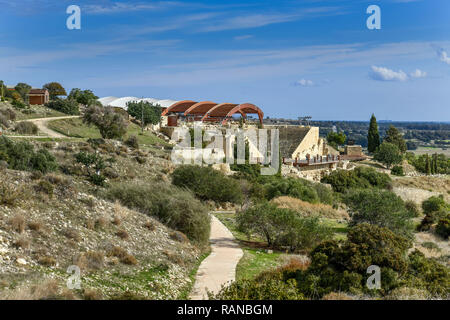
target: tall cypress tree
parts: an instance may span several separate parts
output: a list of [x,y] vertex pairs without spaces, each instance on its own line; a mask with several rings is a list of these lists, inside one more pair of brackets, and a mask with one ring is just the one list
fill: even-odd
[[426,163],[425,170],[427,175],[431,175],[431,167],[430,158],[428,154],[426,154]]
[[368,132],[368,150],[370,153],[374,153],[378,148],[380,145],[380,136],[378,131],[378,127],[376,118],[374,114],[372,114],[372,116],[370,120],[370,124]]

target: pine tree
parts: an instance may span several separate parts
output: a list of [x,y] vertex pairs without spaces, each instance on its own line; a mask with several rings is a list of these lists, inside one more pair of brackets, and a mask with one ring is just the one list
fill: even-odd
[[387,129],[386,135],[383,141],[385,141],[394,144],[399,148],[402,153],[405,153],[407,149],[407,146],[405,141],[402,135],[399,130],[395,127],[391,125],[388,130]]
[[426,163],[425,170],[427,175],[431,175],[431,167],[430,158],[428,154],[426,154]]
[[368,132],[368,150],[370,153],[374,153],[378,148],[380,145],[380,138],[378,130],[378,127],[375,115],[373,113],[372,116],[370,120],[370,124]]

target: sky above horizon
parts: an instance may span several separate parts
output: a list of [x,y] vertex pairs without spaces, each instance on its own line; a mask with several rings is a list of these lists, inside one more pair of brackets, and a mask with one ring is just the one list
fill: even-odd
[[[130,96],[166,99],[241,103],[248,102],[258,105],[267,116],[293,118],[312,115],[313,120],[368,120],[373,112],[381,120],[424,121],[450,121],[450,0],[358,0],[348,1],[329,0],[227,1],[205,0],[183,1],[124,1],[102,0],[98,1],[0,0],[0,79],[10,86],[23,81],[37,88],[51,81],[59,81],[68,91],[72,88],[91,89],[98,96]],[[68,5],[78,5],[81,9],[81,30],[69,30],[66,26]],[[369,30],[366,25],[368,5],[378,5],[381,9],[381,30]]]

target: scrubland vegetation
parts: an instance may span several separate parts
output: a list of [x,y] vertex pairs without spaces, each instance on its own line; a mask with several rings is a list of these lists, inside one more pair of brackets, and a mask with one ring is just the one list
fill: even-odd
[[[29,108],[23,94],[28,88],[22,85],[8,100],[7,108],[0,108],[0,124],[3,129],[26,135],[38,133],[31,123],[17,121],[42,115],[81,114],[81,118],[60,119],[50,123],[49,128],[66,135],[68,139],[32,139],[28,142],[0,136],[0,299],[174,299],[188,297],[199,262],[209,253],[210,211],[219,208],[230,208],[232,213],[216,212],[216,216],[230,229],[245,252],[237,267],[236,281],[211,298],[220,299],[448,299],[450,284],[448,249],[449,226],[448,179],[439,183],[430,176],[448,173],[448,159],[441,156],[414,157],[405,153],[407,147],[397,129],[387,128],[383,143],[375,130],[370,135],[370,143],[378,168],[359,165],[353,170],[336,170],[317,183],[293,177],[261,176],[258,165],[231,166],[235,174],[228,176],[207,166],[186,165],[175,167],[169,160],[170,145],[149,131],[141,131],[139,116],[144,110],[144,124],[153,124],[160,115],[160,106],[132,104],[130,110],[134,118],[131,122],[119,112],[99,105],[94,94],[88,90],[73,89],[65,100],[57,96],[66,95],[64,88],[55,83],[49,83],[52,99],[46,107]],[[400,186],[428,189],[433,195],[422,201],[400,197],[393,191]],[[66,290],[67,266],[76,265],[81,269],[83,285],[79,290]],[[380,289],[367,289],[367,268],[372,265],[380,267],[382,280]],[[430,177],[404,177],[402,159]],[[337,146],[341,144],[345,134],[328,135]]]

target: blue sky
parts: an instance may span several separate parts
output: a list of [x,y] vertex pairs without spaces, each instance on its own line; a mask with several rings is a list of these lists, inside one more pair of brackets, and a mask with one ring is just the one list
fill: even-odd
[[[295,117],[309,115],[316,120],[368,120],[373,111],[380,120],[450,121],[450,0],[387,0],[321,1],[315,0],[229,1],[120,1],[106,0],[96,1],[0,0],[0,79],[12,85],[23,81],[37,87],[51,81],[59,81],[69,90],[74,87],[93,90],[98,96],[139,96],[179,100],[189,99],[239,103],[250,102],[261,107],[267,117]],[[373,3],[381,7],[381,30],[368,30],[366,26],[366,8]],[[81,30],[67,30],[66,25],[66,8],[73,4],[81,7]]]

